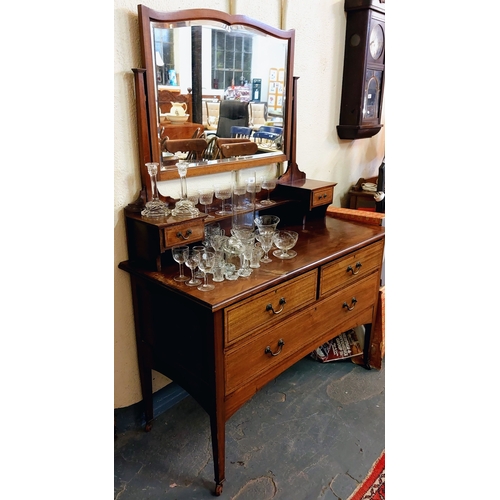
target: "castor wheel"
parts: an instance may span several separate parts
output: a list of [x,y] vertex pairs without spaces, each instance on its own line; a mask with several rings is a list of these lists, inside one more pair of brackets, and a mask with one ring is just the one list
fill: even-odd
[[145,426],[145,430],[146,432],[150,432],[152,428],[152,422],[150,421],[151,422],[147,422]]
[[223,488],[223,486],[221,482],[220,484],[216,484],[215,491],[215,496],[220,496],[222,492]]

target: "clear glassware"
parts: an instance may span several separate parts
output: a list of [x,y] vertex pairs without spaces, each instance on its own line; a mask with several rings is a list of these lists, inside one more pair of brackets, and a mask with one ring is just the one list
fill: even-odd
[[280,230],[276,231],[273,237],[273,241],[275,245],[278,249],[273,252],[273,255],[279,258],[284,259],[290,259],[296,256],[298,252],[291,250],[295,245],[298,239],[298,233],[294,231],[288,230]]
[[[197,253],[201,255],[206,249],[205,246],[200,245],[196,245],[194,246],[193,246],[191,251],[194,253]],[[203,273],[199,270],[195,272],[195,277],[198,278],[203,278]]]
[[262,188],[262,184],[260,180],[256,180],[255,178],[251,177],[247,179],[246,186],[247,191],[250,195],[252,199],[252,205],[256,208],[261,208],[262,206],[256,199],[256,194],[260,192]]
[[273,261],[268,254],[271,249],[273,245],[273,240],[274,230],[270,231],[265,230],[264,232],[261,232],[260,229],[256,232],[256,238],[261,244],[262,250],[264,251],[264,255],[259,261],[263,263],[269,263]]
[[216,218],[214,216],[209,214],[208,211],[208,205],[209,205],[213,202],[214,194],[214,189],[212,188],[203,188],[199,190],[199,200],[200,204],[204,205],[205,209],[206,220],[207,219],[212,219]]
[[203,282],[195,276],[195,270],[198,265],[200,257],[199,258],[199,253],[195,252],[191,252],[185,262],[185,264],[191,271],[192,278],[184,283],[188,286],[197,286]]
[[280,221],[280,218],[274,215],[263,215],[255,218],[254,221],[255,224],[259,230],[260,234],[263,234],[267,232],[272,233],[276,230],[277,226]]
[[145,217],[157,218],[158,217],[165,217],[171,214],[171,212],[168,208],[167,204],[163,202],[159,199],[157,184],[157,179],[158,169],[159,163],[150,162],[145,164],[148,170],[148,174],[150,175],[152,195],[152,199],[146,203],[145,208],[141,211],[141,215]]
[[225,200],[231,198],[232,194],[232,185],[230,184],[215,185],[215,198],[222,200],[221,206],[221,210],[214,213],[221,215],[231,215],[232,213],[231,211],[225,210]]
[[189,246],[178,246],[172,248],[172,254],[173,258],[179,265],[179,275],[174,277],[174,280],[180,282],[188,281],[189,277],[184,274],[183,269],[183,265],[188,257],[189,255]]
[[240,211],[244,210],[246,209],[245,202],[244,204],[245,199],[240,197],[242,197],[246,194],[247,190],[246,184],[235,183],[233,186],[233,192],[236,197],[237,195],[237,201],[235,206],[235,210]]
[[267,198],[260,201],[261,205],[270,205],[275,204],[275,201],[271,200],[270,197],[270,192],[274,190],[275,189],[277,184],[277,180],[274,178],[270,179],[263,179],[262,182],[262,189],[267,191]]
[[181,199],[175,203],[175,207],[172,211],[172,215],[176,217],[195,217],[201,214],[193,202],[193,201],[188,198],[187,191],[186,175],[189,162],[185,161],[179,161],[176,165],[180,177],[181,185]]
[[198,265],[199,269],[203,272],[204,278],[204,283],[198,286],[197,289],[201,291],[209,291],[214,289],[216,287],[212,284],[208,283],[208,274],[211,270],[214,265],[215,261],[215,253],[213,252],[205,251],[200,254],[200,259]]

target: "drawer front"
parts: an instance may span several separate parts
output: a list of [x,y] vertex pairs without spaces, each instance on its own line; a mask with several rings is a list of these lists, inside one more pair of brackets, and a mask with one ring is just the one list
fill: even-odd
[[314,207],[332,203],[333,199],[333,187],[327,187],[327,188],[315,190],[312,193],[312,204],[311,208]]
[[268,371],[274,371],[278,364],[286,364],[286,360],[295,353],[305,348],[309,349],[303,355],[311,352],[322,343],[359,324],[361,316],[366,321],[366,310],[372,311],[377,298],[378,284],[378,272],[373,274],[328,297],[289,317],[274,327],[241,341],[226,352],[226,395]]
[[180,245],[183,245],[203,240],[204,236],[204,225],[201,220],[197,222],[187,221],[185,223],[165,228],[164,231],[164,247],[162,251],[169,248]]
[[297,310],[315,301],[317,292],[317,269],[307,273],[236,304],[225,309],[224,314],[225,342],[227,347],[233,342],[250,334],[257,328],[266,329],[281,321]]
[[347,284],[367,275],[380,266],[382,261],[383,249],[383,242],[380,241],[326,265],[322,266],[320,272],[320,297],[326,295]]

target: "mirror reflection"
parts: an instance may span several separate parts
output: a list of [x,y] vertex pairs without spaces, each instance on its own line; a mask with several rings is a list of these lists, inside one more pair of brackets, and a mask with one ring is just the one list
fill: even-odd
[[202,21],[162,22],[151,22],[151,49],[154,68],[157,121],[162,167],[167,167],[177,160],[176,154],[165,147],[167,141],[178,139],[190,139],[204,137],[207,141],[207,149],[203,154],[203,159],[208,161],[223,158],[216,140],[231,138],[257,143],[257,155],[273,153],[282,154],[284,150],[284,134],[288,49],[288,40],[277,38],[242,25],[227,25],[213,21]]

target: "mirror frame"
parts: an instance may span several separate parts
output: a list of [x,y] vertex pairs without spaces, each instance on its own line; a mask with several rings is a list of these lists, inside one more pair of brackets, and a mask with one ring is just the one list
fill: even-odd
[[[276,162],[290,161],[293,138],[292,123],[294,44],[295,46],[295,30],[282,30],[243,15],[231,15],[224,12],[211,9],[190,9],[168,12],[160,12],[141,4],[138,5],[140,38],[142,59],[145,69],[145,85],[146,111],[145,116],[137,116],[140,122],[146,120],[147,124],[142,123],[141,130],[148,130],[149,140],[149,155],[140,155],[144,157],[149,157],[149,161],[159,162],[159,148],[155,146],[158,135],[158,127],[155,84],[156,80],[152,49],[151,24],[160,22],[171,23],[186,21],[216,21],[230,26],[235,25],[246,26],[267,35],[283,40],[287,42],[286,78],[285,82],[286,94],[283,125],[284,135],[284,143],[283,154],[276,153],[258,154],[238,160],[216,160],[205,165],[193,166],[188,169],[188,176],[207,175],[263,165]],[[161,180],[176,179],[178,175],[177,168],[170,171],[162,171]]]

